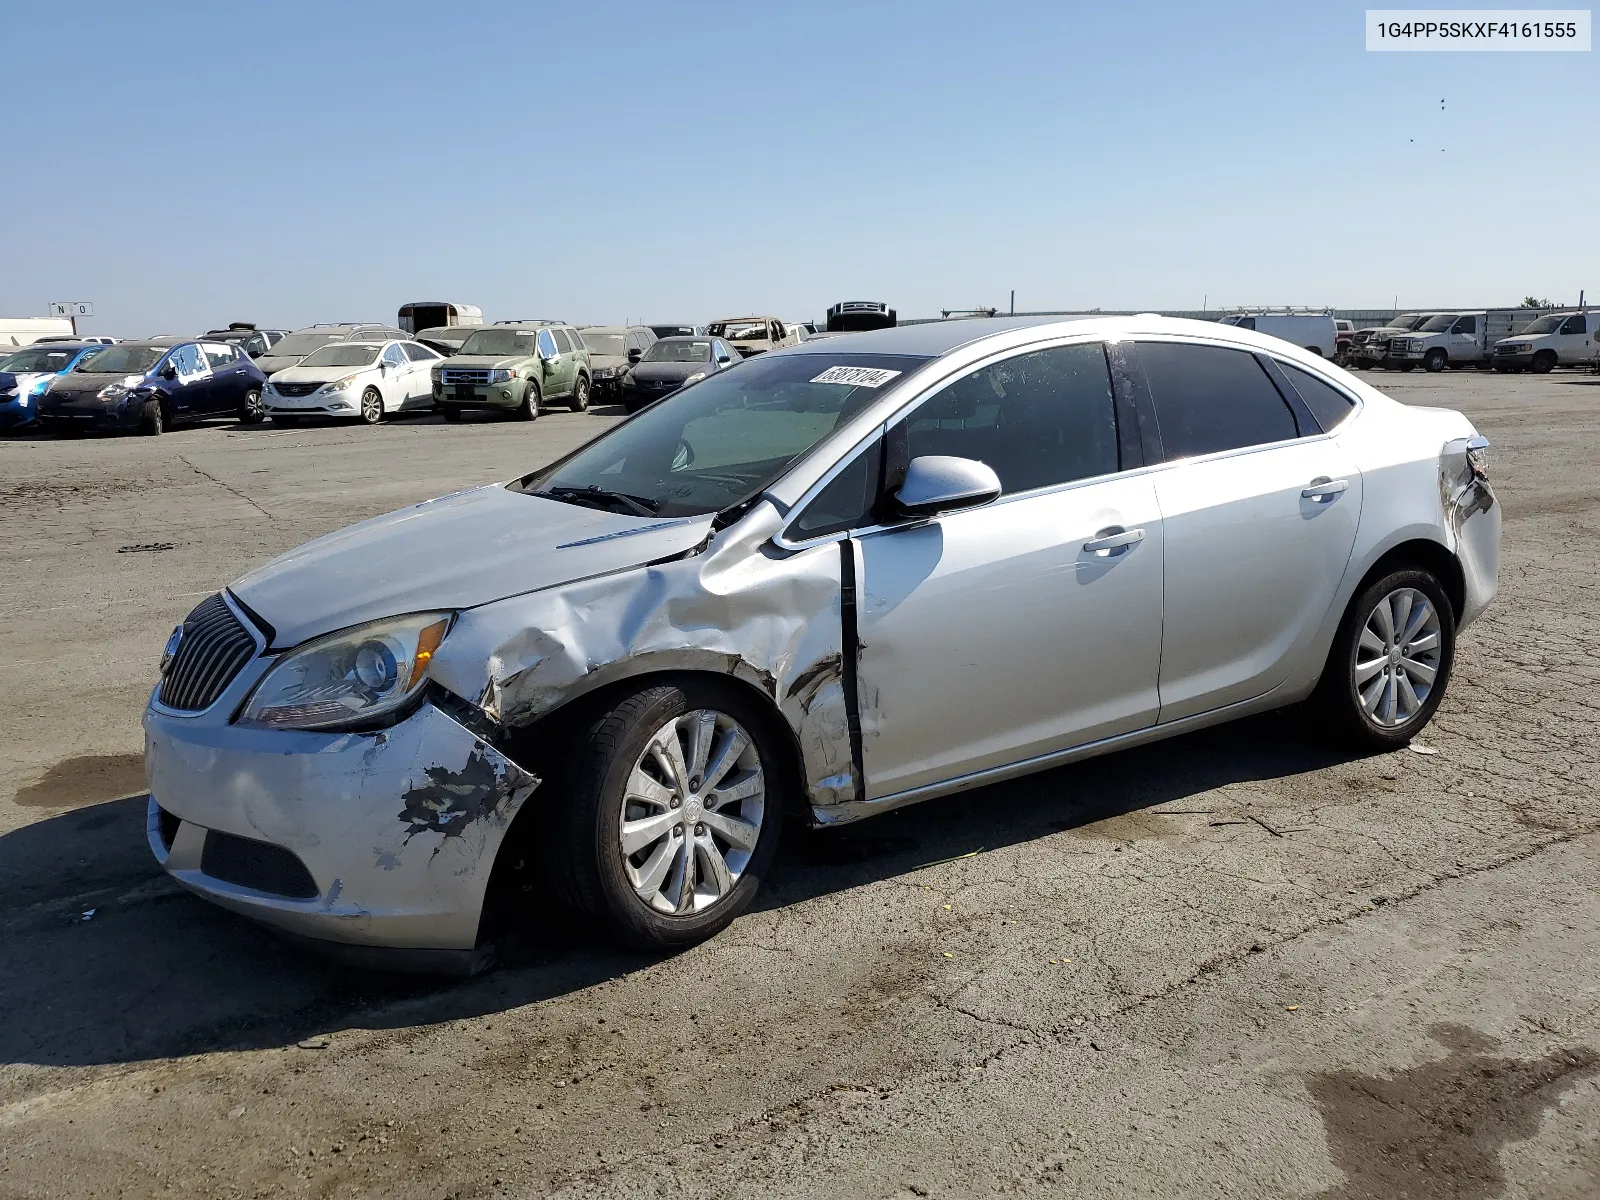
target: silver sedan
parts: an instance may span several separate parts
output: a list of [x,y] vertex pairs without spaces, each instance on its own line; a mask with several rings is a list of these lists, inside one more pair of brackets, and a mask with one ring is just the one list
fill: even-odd
[[681,947],[715,934],[749,905],[773,859],[786,816],[824,826],[1302,701],[1325,730],[1360,747],[1400,746],[1427,724],[1446,693],[1458,634],[1495,595],[1501,514],[1484,472],[1486,443],[1458,412],[1401,406],[1342,370],[1285,342],[1218,325],[1145,317],[1052,322],[953,321],[819,340],[740,364],[648,407],[552,466],[365,522],[297,548],[205,600],[171,636],[145,717],[150,847],[172,876],[196,893],[305,939],[411,966],[470,970],[489,960],[495,930],[534,885],[633,946]]

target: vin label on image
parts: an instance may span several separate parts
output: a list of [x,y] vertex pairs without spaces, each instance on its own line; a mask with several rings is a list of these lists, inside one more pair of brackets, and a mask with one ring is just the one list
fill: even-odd
[[901,374],[901,371],[878,368],[850,366],[836,366],[830,368],[811,380],[812,383],[827,384],[836,384],[855,387],[877,388]]
[[1370,51],[1589,51],[1591,47],[1591,10],[1366,10],[1366,49]]

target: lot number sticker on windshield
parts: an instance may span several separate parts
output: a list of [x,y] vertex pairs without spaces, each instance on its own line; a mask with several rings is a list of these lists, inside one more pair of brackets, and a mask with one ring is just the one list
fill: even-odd
[[850,366],[833,366],[810,381],[814,383],[825,384],[837,384],[854,387],[877,388],[899,375],[902,371],[877,368]]

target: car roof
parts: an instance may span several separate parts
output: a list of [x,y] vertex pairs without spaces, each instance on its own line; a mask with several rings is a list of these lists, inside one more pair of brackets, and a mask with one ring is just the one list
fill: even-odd
[[56,351],[79,351],[92,348],[97,349],[107,349],[104,343],[65,341],[37,341],[29,345],[9,346],[0,346],[0,357],[7,357],[19,351],[39,348]]
[[[840,353],[838,337],[850,338],[850,352],[900,354],[934,357],[942,355],[958,347],[1010,330],[1039,326],[1101,320],[1105,318],[1006,317],[1002,318],[961,318],[905,325],[879,330],[840,334],[827,338],[828,346],[817,346],[815,352],[833,354]],[[806,353],[810,341],[785,349],[784,353]],[[1211,329],[1224,328],[1210,322],[1190,322]]]

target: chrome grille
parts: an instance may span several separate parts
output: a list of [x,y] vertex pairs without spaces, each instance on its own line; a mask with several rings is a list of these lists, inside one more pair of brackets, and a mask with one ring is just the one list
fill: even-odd
[[203,600],[185,619],[178,648],[164,675],[159,693],[159,702],[170,708],[182,711],[201,711],[212,704],[256,651],[256,640],[238,619],[220,593]]
[[302,383],[282,382],[274,382],[273,387],[279,394],[288,397],[302,397],[313,393],[324,385],[319,382]]
[[490,382],[491,371],[487,369],[476,369],[443,367],[441,371],[441,381],[445,384],[462,384],[485,385]]

